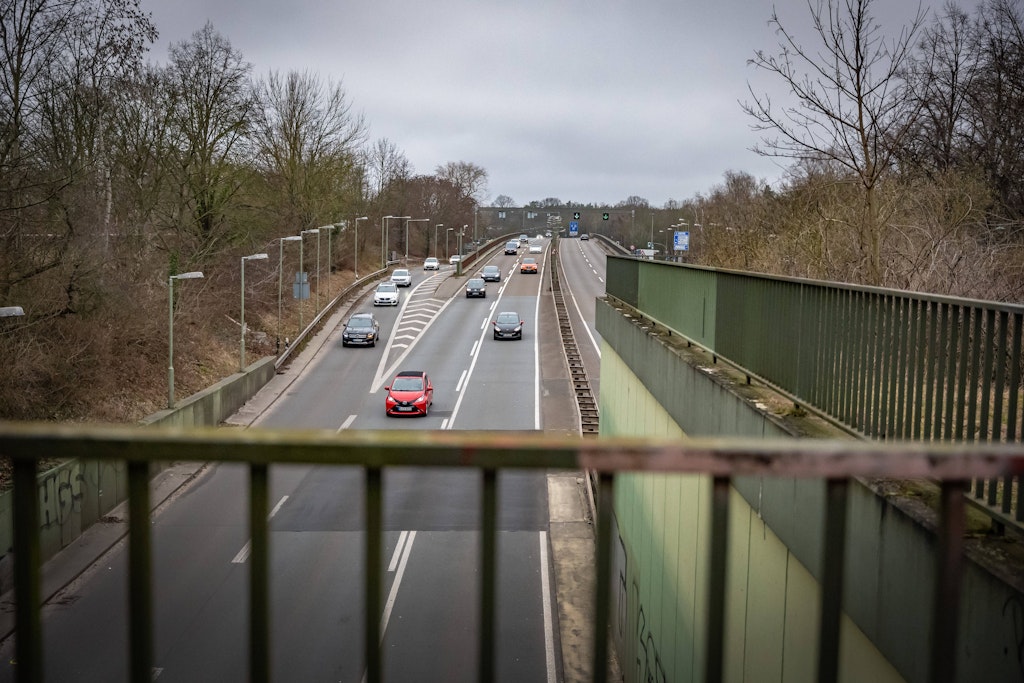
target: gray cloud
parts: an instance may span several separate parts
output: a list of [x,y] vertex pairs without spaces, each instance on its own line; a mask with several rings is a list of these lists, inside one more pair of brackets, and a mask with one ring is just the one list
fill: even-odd
[[[419,174],[449,161],[469,161],[488,169],[491,197],[505,193],[521,203],[552,196],[565,200],[613,204],[635,194],[656,205],[708,191],[727,170],[743,170],[772,181],[782,175],[778,163],[748,151],[759,140],[737,102],[748,98],[748,80],[760,91],[777,87],[745,64],[756,48],[774,51],[777,41],[767,23],[773,4],[762,0],[721,0],[710,4],[683,0],[579,1],[376,0],[371,2],[309,0],[240,2],[227,0],[141,0],[162,35],[150,59],[165,63],[167,44],[184,40],[208,20],[253,64],[255,72],[306,70],[343,83],[356,108],[366,115],[372,139],[386,137],[403,150]],[[807,27],[805,0],[776,1],[783,19]],[[886,27],[908,20],[914,8],[883,8],[875,7]]]

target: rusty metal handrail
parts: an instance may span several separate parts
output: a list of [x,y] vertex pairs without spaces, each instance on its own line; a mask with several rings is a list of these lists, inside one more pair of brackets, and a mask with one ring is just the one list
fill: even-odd
[[[382,468],[426,466],[479,469],[487,483],[499,469],[591,469],[600,473],[597,601],[593,669],[594,681],[607,680],[607,631],[610,613],[611,507],[615,473],[630,471],[703,473],[714,477],[711,529],[705,680],[719,680],[722,671],[728,516],[728,488],[734,476],[823,478],[829,482],[819,633],[818,680],[833,681],[837,679],[839,627],[843,562],[835,559],[837,543],[845,544],[845,491],[851,477],[931,478],[941,482],[942,498],[934,603],[931,671],[934,680],[944,680],[956,670],[958,603],[963,564],[964,503],[961,488],[969,478],[1014,476],[1024,472],[1024,447],[1020,444],[942,444],[801,440],[665,440],[612,438],[584,441],[544,434],[460,432],[351,431],[340,441],[334,431],[197,430],[69,425],[0,423],[0,452],[13,460],[15,488],[15,561],[17,680],[42,681],[43,654],[39,591],[40,575],[36,470],[39,456],[124,460],[129,465],[129,537],[131,672],[133,682],[151,681],[153,625],[148,469],[153,462],[184,459],[248,464],[250,468],[250,522],[253,550],[250,589],[250,681],[269,681],[267,469],[272,463],[357,465],[366,469],[366,616],[364,634],[367,681],[380,681],[379,618],[381,600]],[[483,486],[482,572],[484,577],[480,608],[483,616],[494,615],[495,486]],[[482,678],[493,677],[494,629],[481,629],[478,645]]]

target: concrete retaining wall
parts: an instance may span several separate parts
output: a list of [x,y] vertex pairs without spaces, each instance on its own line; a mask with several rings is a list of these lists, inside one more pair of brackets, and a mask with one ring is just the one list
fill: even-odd
[[[39,475],[41,557],[44,562],[75,540],[85,529],[96,523],[127,498],[127,466],[121,462],[70,461]],[[275,376],[275,357],[266,357],[252,364],[245,370],[179,402],[175,408],[161,411],[143,419],[139,424],[184,427],[215,426],[234,413]],[[10,555],[13,543],[13,491],[0,492],[0,580],[0,594],[12,587]]]
[[[814,680],[824,511],[824,486],[821,481],[768,478],[736,478],[731,498],[726,619],[726,680]],[[702,679],[710,484],[705,478],[639,474],[617,476],[615,509],[620,541],[615,579],[618,584],[617,646],[627,681]],[[765,409],[766,392],[734,378],[712,361],[600,300],[596,306],[597,327],[602,337],[602,387],[616,387],[601,394],[601,434],[617,435],[786,437],[822,435],[812,419],[781,416]],[[841,649],[841,680],[928,680],[930,630],[936,560],[934,536],[920,521],[859,481],[850,488]],[[979,564],[969,560],[963,581],[957,681],[1023,681],[1024,595]]]

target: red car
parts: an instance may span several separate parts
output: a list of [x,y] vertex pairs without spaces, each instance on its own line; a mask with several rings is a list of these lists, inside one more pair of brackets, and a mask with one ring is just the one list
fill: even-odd
[[385,404],[386,415],[390,416],[401,415],[416,415],[427,416],[432,403],[433,393],[433,388],[427,373],[420,371],[401,371],[396,376],[390,386],[386,387],[387,393]]

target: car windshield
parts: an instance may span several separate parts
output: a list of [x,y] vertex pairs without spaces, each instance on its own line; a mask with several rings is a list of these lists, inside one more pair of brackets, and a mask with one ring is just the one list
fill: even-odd
[[519,324],[519,317],[517,313],[511,312],[504,312],[497,315],[497,323],[514,324]]
[[524,258],[523,261],[524,264],[535,264],[536,260],[532,258]]
[[401,270],[395,270],[394,272],[394,276],[404,277],[409,275],[409,271],[400,269]]
[[419,377],[397,377],[394,381],[391,387],[392,391],[418,391],[423,389],[423,380]]
[[472,287],[483,287],[485,282],[481,279],[469,279],[467,286]]
[[356,316],[351,318],[349,322],[349,327],[356,328],[372,328],[372,319],[368,316]]
[[380,284],[377,289],[377,291],[382,292],[396,292],[397,290],[396,286],[387,282],[386,284]]

